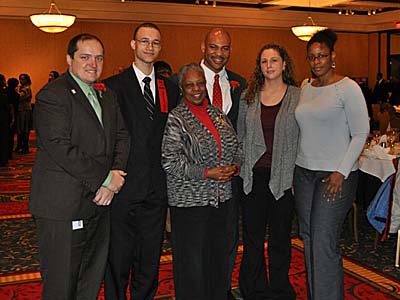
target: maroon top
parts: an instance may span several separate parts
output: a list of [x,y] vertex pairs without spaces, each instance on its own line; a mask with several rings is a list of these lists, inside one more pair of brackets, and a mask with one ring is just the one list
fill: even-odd
[[276,117],[278,113],[281,106],[282,100],[278,104],[271,106],[267,106],[261,103],[261,116],[260,116],[262,124],[264,136],[264,139],[266,147],[266,151],[255,164],[254,168],[271,168],[274,136],[274,130]]

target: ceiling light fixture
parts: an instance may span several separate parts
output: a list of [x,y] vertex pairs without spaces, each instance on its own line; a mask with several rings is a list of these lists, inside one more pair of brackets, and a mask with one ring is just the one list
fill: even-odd
[[54,1],[51,1],[49,10],[43,13],[39,14],[34,14],[30,15],[30,19],[33,24],[41,30],[48,33],[59,33],[64,31],[68,29],[75,22],[76,16],[73,15],[61,14]]
[[311,25],[306,25],[306,24],[299,26],[295,26],[291,27],[291,29],[294,35],[298,38],[303,41],[309,41],[313,35],[317,32],[328,28],[324,26],[319,26],[315,24],[311,16],[307,17],[311,23]]

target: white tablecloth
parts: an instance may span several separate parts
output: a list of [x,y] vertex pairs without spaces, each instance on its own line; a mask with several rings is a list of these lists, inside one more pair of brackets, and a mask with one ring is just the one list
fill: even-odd
[[[383,182],[390,176],[396,172],[394,165],[392,160],[388,160],[372,158],[364,156],[361,156],[359,160],[359,169],[364,172],[379,178]],[[389,233],[396,233],[400,226],[400,167],[396,175],[395,184],[393,192],[393,200],[391,214],[391,219],[390,224]]]
[[396,171],[394,166],[392,160],[385,160],[373,158],[370,158],[365,156],[361,156],[359,160],[359,169],[364,172],[376,177],[377,177],[383,182],[391,175],[395,173]]

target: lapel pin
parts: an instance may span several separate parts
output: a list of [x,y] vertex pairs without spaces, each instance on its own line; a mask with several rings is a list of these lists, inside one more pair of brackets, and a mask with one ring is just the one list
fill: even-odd
[[74,94],[76,94],[76,90],[75,89],[71,89],[72,94],[76,95]]

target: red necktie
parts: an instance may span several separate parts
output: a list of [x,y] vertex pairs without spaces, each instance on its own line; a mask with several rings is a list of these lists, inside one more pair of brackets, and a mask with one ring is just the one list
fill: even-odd
[[217,107],[222,111],[222,93],[221,88],[219,82],[219,76],[217,73],[214,78],[213,93],[213,100],[212,104]]

